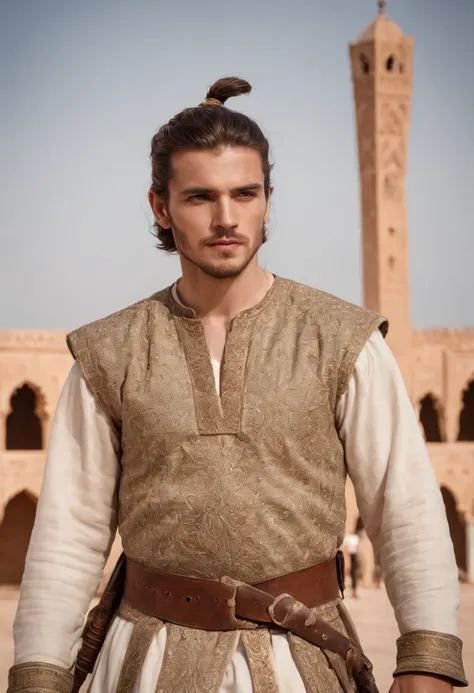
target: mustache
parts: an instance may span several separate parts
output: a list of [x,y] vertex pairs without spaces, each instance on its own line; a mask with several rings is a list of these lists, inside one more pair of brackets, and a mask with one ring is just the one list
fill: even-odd
[[247,239],[241,235],[230,232],[232,233],[224,233],[211,237],[213,238],[204,239],[202,242],[203,245],[207,245],[218,242],[223,240],[228,241],[232,241],[238,243],[245,244],[247,241]]

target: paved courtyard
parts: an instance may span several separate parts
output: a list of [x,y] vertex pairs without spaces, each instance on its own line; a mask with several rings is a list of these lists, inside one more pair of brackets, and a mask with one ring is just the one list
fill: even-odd
[[[375,672],[381,693],[388,693],[391,683],[391,677],[395,660],[395,642],[398,632],[385,591],[381,590],[362,590],[360,599],[355,601],[348,596],[346,603],[358,627],[367,652],[374,663]],[[6,691],[7,672],[12,660],[12,650],[11,629],[18,596],[15,590],[1,589],[0,594],[0,692]],[[474,629],[472,625],[474,621],[474,586],[462,585],[462,603],[460,617],[460,634],[464,641],[464,658],[467,676],[470,681],[474,683]],[[463,690],[474,692],[474,684]]]

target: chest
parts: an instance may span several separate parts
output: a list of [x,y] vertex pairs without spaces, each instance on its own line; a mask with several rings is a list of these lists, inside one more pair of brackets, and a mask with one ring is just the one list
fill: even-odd
[[[260,435],[290,438],[297,430],[299,436],[312,436],[334,425],[334,393],[336,388],[333,363],[312,330],[278,323],[264,324],[235,319],[230,325],[206,325],[199,321],[176,318],[157,337],[152,336],[141,356],[132,358],[123,391],[123,433],[136,435],[139,429],[144,437],[155,435],[197,435],[204,436],[220,434],[254,437]],[[216,369],[213,359],[222,361],[220,369],[220,388],[216,388]]]

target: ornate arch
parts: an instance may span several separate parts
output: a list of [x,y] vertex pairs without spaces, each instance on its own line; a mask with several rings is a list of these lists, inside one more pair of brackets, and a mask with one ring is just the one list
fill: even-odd
[[14,388],[10,397],[10,401],[14,393],[23,387],[26,386],[32,390],[35,394],[36,398],[35,412],[40,418],[44,418],[48,417],[48,405],[46,396],[42,387],[36,383],[29,379],[25,379],[22,383]]
[[44,449],[45,439],[45,425],[49,417],[46,398],[41,388],[30,381],[26,380],[11,391],[9,402],[9,409],[5,418],[5,446],[7,450],[39,450]]
[[[22,486],[21,484],[18,486],[7,495],[5,497],[2,501],[2,505],[0,507],[0,512],[3,512],[4,508],[10,503],[12,499],[21,494],[25,494],[29,498],[37,503],[40,494],[29,486]],[[0,524],[3,516],[0,513]]]

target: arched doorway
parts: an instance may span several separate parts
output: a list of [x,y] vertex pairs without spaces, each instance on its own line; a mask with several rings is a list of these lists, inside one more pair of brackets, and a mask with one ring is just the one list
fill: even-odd
[[463,394],[463,407],[460,414],[459,421],[459,426],[458,441],[474,441],[474,378],[468,385]]
[[41,420],[38,415],[38,411],[43,405],[42,397],[40,393],[36,391],[27,383],[15,390],[10,401],[11,411],[7,418],[6,427],[6,450],[39,450],[43,449],[43,436]]
[[442,442],[442,437],[439,414],[435,399],[431,394],[427,394],[420,402],[420,421],[423,427],[426,442]]
[[3,520],[0,526],[0,584],[19,585],[21,581],[24,569],[26,555],[35,518],[37,499],[34,495],[27,491],[22,491],[12,498],[6,506]]
[[457,566],[463,571],[467,571],[466,533],[466,527],[465,522],[461,519],[457,510],[456,501],[452,493],[446,488],[442,486],[441,491],[445,507],[451,538],[453,543]]

